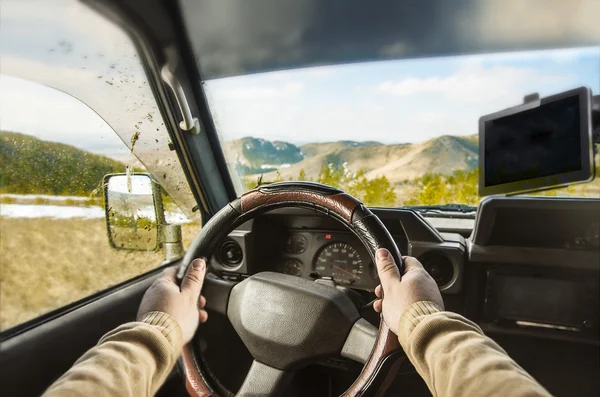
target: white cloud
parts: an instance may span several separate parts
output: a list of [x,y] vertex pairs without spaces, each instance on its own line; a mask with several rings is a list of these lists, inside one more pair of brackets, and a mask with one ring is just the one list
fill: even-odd
[[240,101],[247,100],[258,101],[282,99],[298,96],[304,88],[304,84],[296,82],[289,82],[277,87],[278,86],[265,87],[253,86],[233,88],[227,88],[223,90],[217,90],[212,92],[216,100],[233,100]]
[[542,86],[564,80],[569,76],[544,75],[533,69],[503,66],[485,67],[474,64],[460,68],[456,73],[446,76],[436,76],[421,78],[410,77],[392,81],[385,81],[372,88],[373,93],[396,96],[410,96],[422,94],[431,94],[440,95],[449,100],[464,102],[480,102],[484,97],[486,100],[504,98],[513,100],[516,94],[521,95],[521,87],[525,85]]
[[568,49],[552,51],[549,54],[550,58],[554,62],[558,64],[571,64],[575,62],[583,56],[587,56],[592,55],[597,57],[600,56],[600,47],[585,47],[587,48],[573,49]]
[[583,57],[590,56],[600,56],[600,47],[596,46],[589,47],[567,48],[537,51],[519,51],[488,54],[465,55],[460,57],[460,64],[465,65],[474,64],[481,65],[483,61],[490,62],[497,64],[513,62],[517,62],[548,61],[557,64],[566,64],[575,62]]
[[[468,135],[477,133],[479,116],[521,103],[524,95],[536,92],[546,95],[580,85],[597,85],[598,72],[585,71],[600,60],[591,54],[598,54],[598,48],[476,55],[450,58],[354,64],[302,69],[244,76],[208,81],[206,86],[210,107],[221,137],[226,140],[249,136],[300,143],[341,140],[375,140],[388,143],[418,142],[442,135]],[[316,79],[322,69],[328,72]]]
[[316,78],[322,78],[329,77],[335,73],[335,71],[336,67],[324,66],[320,67],[317,67],[307,68],[303,70],[306,71],[309,76]]
[[122,148],[124,145],[107,123],[90,108],[72,96],[54,89],[6,75],[0,75],[0,101],[1,129],[31,134],[45,140],[67,142],[89,150],[95,147],[107,147]]

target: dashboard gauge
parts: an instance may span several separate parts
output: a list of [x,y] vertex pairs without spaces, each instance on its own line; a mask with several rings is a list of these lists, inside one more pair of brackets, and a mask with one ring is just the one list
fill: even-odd
[[336,283],[350,285],[359,281],[363,272],[363,262],[361,257],[357,250],[347,243],[339,242],[335,242],[325,246],[319,253],[315,261],[315,270],[321,275],[330,275]]
[[284,258],[280,268],[283,273],[296,276],[301,276],[303,272],[303,264],[300,260],[292,258]]
[[286,252],[293,254],[299,254],[303,253],[306,249],[308,244],[306,237],[302,235],[298,234],[294,234],[289,237],[286,243]]

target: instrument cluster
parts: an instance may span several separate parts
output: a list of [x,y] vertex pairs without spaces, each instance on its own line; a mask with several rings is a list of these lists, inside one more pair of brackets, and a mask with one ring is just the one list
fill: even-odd
[[376,271],[369,255],[360,241],[352,234],[348,232],[298,231],[292,231],[287,238],[283,252],[275,270],[287,274],[310,279],[329,278],[338,284],[361,289],[374,289],[378,282]]

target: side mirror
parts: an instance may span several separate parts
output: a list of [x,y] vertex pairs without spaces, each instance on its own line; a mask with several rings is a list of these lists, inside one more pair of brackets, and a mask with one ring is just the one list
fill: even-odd
[[124,250],[155,251],[159,248],[159,226],[164,223],[161,197],[159,189],[148,174],[110,174],[105,176],[103,181],[104,191],[104,199],[109,243],[112,248]]

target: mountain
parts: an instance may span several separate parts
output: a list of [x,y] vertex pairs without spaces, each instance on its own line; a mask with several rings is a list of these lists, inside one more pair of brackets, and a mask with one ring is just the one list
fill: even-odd
[[331,152],[338,151],[342,149],[355,148],[359,148],[375,146],[382,146],[383,144],[375,141],[371,141],[359,142],[353,141],[344,140],[340,141],[321,143],[309,143],[305,145],[301,146],[302,152],[308,157],[316,156],[322,154],[327,154]]
[[113,172],[124,172],[126,167],[123,163],[64,144],[40,140],[32,136],[18,133],[0,131],[0,192],[5,193],[65,195],[88,195],[99,186],[104,175]]
[[[440,173],[447,173],[458,169],[471,170],[477,166],[478,158],[478,136],[459,137],[455,136],[441,136],[421,143],[411,144],[392,144],[388,145],[372,141],[363,142],[345,141],[318,143],[310,143],[299,147],[298,152],[304,157],[297,161],[269,158],[269,167],[262,167],[259,161],[254,162],[252,167],[240,168],[246,174],[264,174],[264,180],[271,180],[280,177],[284,179],[297,178],[302,169],[308,177],[316,178],[323,164],[328,164],[344,166],[350,171],[355,172],[362,169],[368,178],[385,175],[393,184],[418,177],[427,172]],[[247,163],[249,151],[254,159],[266,158],[261,153],[262,148],[269,147],[268,141],[261,140],[261,145],[254,145],[251,150],[244,152],[239,150],[244,147],[242,142],[253,138],[246,138],[228,143],[231,157],[236,159],[236,166]],[[277,163],[285,166],[276,167]],[[294,145],[286,143],[290,147]]]
[[404,151],[397,156],[388,158],[384,161],[376,161],[375,153],[371,162],[374,166],[365,174],[369,178],[385,175],[393,183],[419,177],[428,172],[445,174],[458,170],[471,170],[477,167],[478,161],[478,143],[466,138],[451,136],[441,136],[422,143],[408,145]]
[[270,141],[258,138],[246,137],[244,138],[224,143],[224,151],[229,155],[226,157],[235,159],[235,165],[238,169],[246,174],[250,174],[267,172],[299,162],[304,159],[304,155],[298,147],[290,143],[279,141]]

